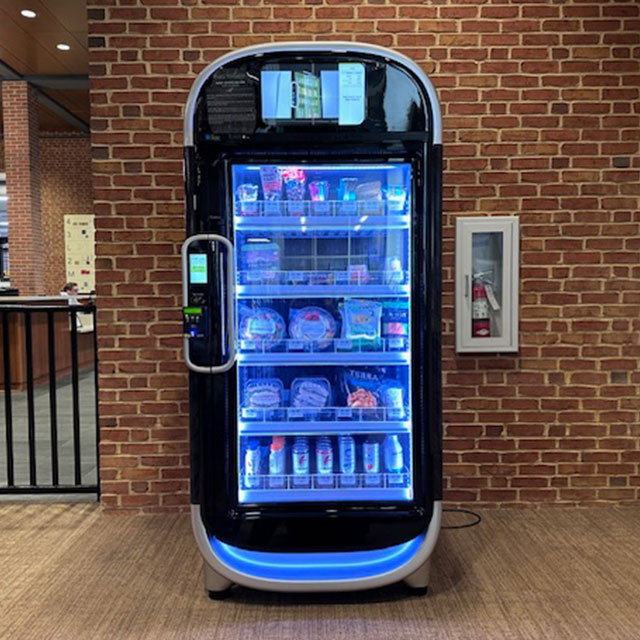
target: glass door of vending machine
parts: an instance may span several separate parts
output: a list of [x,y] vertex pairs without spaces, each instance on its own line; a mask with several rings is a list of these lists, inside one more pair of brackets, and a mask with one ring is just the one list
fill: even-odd
[[404,502],[413,500],[411,388],[411,254],[412,170],[410,162],[355,164],[232,164],[233,234],[235,250],[237,345],[237,444],[238,502],[243,505],[300,502]]

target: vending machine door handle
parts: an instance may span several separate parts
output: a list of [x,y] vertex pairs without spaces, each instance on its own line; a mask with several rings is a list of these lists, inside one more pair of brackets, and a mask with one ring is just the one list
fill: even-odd
[[191,360],[190,353],[189,337],[185,336],[183,340],[184,350],[184,361],[189,369],[198,373],[213,374],[224,373],[234,366],[236,358],[236,339],[234,287],[235,283],[235,273],[234,246],[228,238],[215,234],[199,234],[188,237],[181,248],[182,266],[183,305],[188,308],[189,302],[189,247],[196,242],[216,242],[225,246],[227,255],[226,262],[226,320],[225,324],[228,347],[228,359],[219,365],[198,365]]

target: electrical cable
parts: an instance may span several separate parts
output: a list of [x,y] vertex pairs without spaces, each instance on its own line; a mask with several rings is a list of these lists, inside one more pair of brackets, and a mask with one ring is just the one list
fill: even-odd
[[482,517],[477,513],[473,511],[465,509],[450,509],[443,509],[443,512],[457,513],[461,513],[469,515],[476,519],[472,521],[461,525],[456,525],[442,526],[441,529],[460,529],[469,528],[477,525],[481,523]]

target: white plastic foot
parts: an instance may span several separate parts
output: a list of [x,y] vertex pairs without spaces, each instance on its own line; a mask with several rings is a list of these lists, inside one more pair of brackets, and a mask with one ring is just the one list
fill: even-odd
[[216,594],[223,598],[231,586],[232,582],[212,569],[207,563],[204,563],[204,582],[205,588],[211,598],[216,600]]
[[419,568],[404,579],[405,584],[412,589],[420,590],[424,590],[428,589],[431,564],[431,557],[429,557]]

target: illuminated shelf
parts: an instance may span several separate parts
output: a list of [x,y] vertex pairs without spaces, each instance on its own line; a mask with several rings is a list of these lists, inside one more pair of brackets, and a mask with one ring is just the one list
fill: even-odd
[[303,217],[285,216],[265,216],[261,217],[239,216],[234,217],[234,225],[238,231],[279,231],[283,230],[304,233],[311,231],[317,231],[321,233],[337,230],[343,233],[347,231],[363,232],[375,230],[402,229],[408,229],[410,224],[410,217],[405,215],[373,216],[317,216],[312,215]]
[[303,217],[327,220],[342,218],[352,218],[356,221],[363,216],[368,217],[367,223],[373,219],[380,219],[396,217],[401,218],[407,218],[404,226],[408,226],[407,203],[403,204],[382,200],[336,201],[282,200],[280,201],[235,201],[234,206],[234,216],[238,225],[243,225],[245,220],[252,221],[247,224],[254,224],[256,220],[264,220],[267,225],[274,224],[273,220],[282,220],[290,221]]
[[319,365],[350,364],[409,364],[410,354],[407,350],[407,338],[400,337],[372,340],[369,344],[347,339],[334,339],[321,342],[287,339],[273,341],[239,340],[237,360],[240,365],[298,365],[302,364]]
[[317,421],[310,416],[310,420],[257,422],[240,422],[238,426],[239,434],[244,436],[251,435],[259,436],[288,435],[319,435],[376,433],[393,434],[409,433],[411,429],[411,422],[395,421],[379,422],[371,421]]
[[401,297],[408,296],[410,292],[410,286],[406,284],[368,284],[360,285],[338,284],[297,284],[293,285],[287,284],[239,284],[235,286],[238,298],[308,298],[377,297]]
[[[270,475],[252,476],[249,481],[255,483],[257,487],[246,487],[247,479],[243,473],[241,480],[243,488],[239,489],[239,499],[241,503],[291,502],[340,501],[405,501],[411,499],[410,474],[406,473],[379,473],[375,474],[357,473],[346,476],[342,474],[310,474],[303,476],[290,474],[274,476]],[[301,482],[306,482],[309,486],[300,486]],[[273,484],[282,485],[274,488]]]
[[[376,431],[384,430],[388,426],[399,424],[405,425],[408,431],[409,423],[405,421],[409,415],[409,407],[380,407],[371,408],[353,407],[326,407],[322,408],[306,407],[290,407],[268,408],[240,407],[240,420],[266,424],[291,424],[302,426],[310,420],[318,424],[318,429],[322,430],[328,424],[344,425],[345,429],[355,428],[355,425],[367,425],[365,429],[357,429],[361,431],[368,429]],[[250,425],[246,421],[244,425]]]

